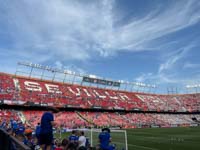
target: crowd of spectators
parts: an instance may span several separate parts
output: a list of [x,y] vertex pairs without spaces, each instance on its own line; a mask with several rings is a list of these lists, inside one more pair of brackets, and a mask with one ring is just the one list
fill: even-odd
[[[108,89],[104,89],[71,84],[46,81],[43,81],[34,79],[30,79],[19,77],[13,77],[9,75],[5,74],[0,74],[0,102],[3,103],[15,105],[18,104],[38,105],[47,106],[69,107],[92,108],[96,107],[100,108],[109,109],[139,110],[148,111],[154,111],[163,112],[161,111],[170,112],[195,112],[200,111],[200,94],[193,94],[171,95],[164,95],[145,93],[139,93]],[[51,89],[50,92],[47,90],[46,85],[51,85]],[[24,84],[28,82],[28,85]]]
[[[42,116],[40,124],[39,122],[36,127],[29,126],[26,122],[24,123],[18,118],[13,119],[13,118],[8,119],[6,120],[1,118],[0,123],[0,128],[8,132],[11,136],[16,137],[17,140],[21,143],[31,148],[31,150],[88,150],[93,148],[91,147],[89,138],[85,136],[84,131],[80,130],[72,130],[71,134],[69,136],[62,139],[58,138],[59,137],[55,138],[53,134],[53,126],[55,125],[56,128],[56,124],[54,124],[54,118],[52,112],[45,112]],[[99,137],[99,144],[94,148],[93,149],[106,150],[108,146],[109,150],[114,150],[114,149],[113,145],[109,146],[109,143],[111,139],[110,135],[110,131],[107,130],[109,129],[103,129],[101,134],[100,132]],[[12,142],[13,146],[12,149],[17,150],[16,146]]]
[[[175,125],[180,126],[189,126],[195,123],[191,120],[192,116],[200,119],[200,115],[196,114],[159,114],[153,113],[155,114],[149,113],[135,113],[103,112],[64,112],[62,111],[55,114],[54,113],[55,122],[59,128],[66,129],[96,127],[106,127],[104,126],[127,128],[135,128],[145,126],[157,125],[162,127],[163,126],[171,126]],[[9,122],[8,118],[12,118],[15,120],[21,120],[24,122],[26,122],[26,126],[30,126],[33,127],[37,126],[38,122],[42,116],[43,112],[45,111],[25,111],[5,110],[0,110],[0,120],[5,122],[7,123]]]
[[[25,119],[23,123],[22,120],[23,112],[19,113],[19,111],[11,110],[0,110],[0,128],[4,129],[11,135],[15,137],[22,143],[28,146],[32,149],[40,149],[46,147],[47,150],[51,150],[47,148],[52,146],[54,150],[78,150],[76,149],[84,150],[90,148],[89,142],[85,136],[83,131],[78,131],[72,130],[72,134],[68,137],[67,137],[62,140],[59,138],[54,139],[53,135],[53,131],[62,132],[67,129],[77,128],[77,125],[67,127],[62,125],[58,120],[57,122],[56,116],[60,116],[63,113],[67,116],[67,112],[63,112],[59,112],[53,115],[52,112],[38,111],[28,112],[33,115],[32,117],[37,116],[37,113],[41,115],[35,119],[38,121],[37,124],[30,124],[31,121],[35,122],[36,121],[26,119],[26,114],[24,117]],[[153,125],[160,125],[160,127],[175,127],[174,125],[179,126],[177,125],[184,126],[189,126],[196,123],[191,119],[194,118],[200,119],[200,115],[191,115],[157,114],[143,114],[129,113],[125,114],[113,113],[78,112],[74,112],[74,117],[76,113],[76,117],[74,119],[78,118],[83,120],[81,121],[88,122],[84,124],[86,125],[90,124],[90,126],[83,126],[79,127],[79,128],[92,127],[109,127],[118,126],[124,128],[129,128],[146,127],[150,127]],[[70,120],[63,118],[63,122],[69,122]],[[103,132],[102,135],[106,134],[105,135],[105,140],[108,135]],[[72,113],[70,111],[69,115]]]
[[[12,118],[13,115],[8,116],[11,118],[4,117],[0,117],[0,128],[6,131],[10,135],[14,137],[21,143],[26,145],[32,149],[33,150],[76,150],[80,149],[81,150],[85,150],[89,148],[89,143],[85,136],[83,131],[77,131],[73,130],[71,135],[61,140],[61,139],[53,137],[53,128],[54,124],[56,129],[57,124],[54,122],[54,118],[52,112],[44,112],[43,116],[42,114],[41,122],[38,123],[37,126],[31,126],[26,122],[23,123],[18,117],[14,118]],[[15,150],[15,146],[13,142],[13,150]]]
[[[24,111],[4,110],[0,110],[0,128],[4,129],[12,136],[16,137],[20,142],[28,146],[32,149],[45,149],[49,150],[53,147],[53,150],[78,150],[76,149],[84,150],[90,148],[89,142],[85,136],[83,131],[77,131],[73,130],[71,135],[62,140],[58,138],[56,140],[53,136],[53,129],[60,130],[71,129],[75,128],[108,127],[135,128],[157,126],[162,127],[185,126],[189,126],[196,123],[190,118],[195,118],[200,119],[200,115],[194,115],[150,113],[121,113],[117,112],[113,113],[109,112],[59,112],[54,115],[50,112],[40,111]],[[50,84],[50,82],[21,78],[16,78],[16,80],[11,76],[4,74],[0,74],[0,103],[12,105],[35,105],[67,107],[93,108],[95,107],[99,109],[104,108],[104,109],[137,110],[161,112],[196,112],[200,111],[200,94],[170,95],[147,94],[143,93],[137,93],[88,87],[84,87],[79,85],[74,85],[55,83],[62,89],[63,93],[57,91],[53,92],[48,92],[44,90],[39,91],[40,88],[45,90],[45,83]],[[110,135],[109,130],[105,129],[99,136],[100,143],[99,148],[111,150],[115,148],[111,146],[109,144]],[[36,91],[28,89],[23,83],[26,79],[31,82],[37,81],[41,87],[31,86],[35,88],[39,88]],[[106,139],[106,142],[102,146],[101,143],[102,139]]]

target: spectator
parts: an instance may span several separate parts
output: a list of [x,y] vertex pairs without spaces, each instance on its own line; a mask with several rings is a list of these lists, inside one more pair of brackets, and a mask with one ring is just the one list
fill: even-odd
[[79,140],[78,138],[78,143],[79,145],[78,144],[79,149],[84,150],[86,150],[86,137],[84,135],[84,131],[80,131],[79,134],[80,132]]
[[69,143],[67,147],[67,150],[76,150],[76,145],[73,143]]
[[106,128],[103,128],[101,133],[99,135],[100,148],[103,150],[113,150],[114,148],[114,147],[108,144],[111,142],[110,129]]
[[63,139],[61,143],[61,146],[63,150],[66,150],[69,143],[70,142],[66,139]]
[[27,143],[26,144],[26,139],[25,135],[21,134],[19,134],[15,136],[18,140],[20,142],[26,145]]
[[88,137],[86,137],[86,149],[89,149],[90,147],[90,141]]
[[70,143],[74,143],[77,144],[78,142],[78,136],[75,134],[78,133],[74,130],[72,130],[72,133],[69,137],[69,141]]
[[22,122],[21,121],[18,123],[18,127],[15,133],[16,135],[20,134],[24,134],[25,128]]
[[54,118],[53,114],[54,112],[58,112],[58,110],[54,108],[55,109],[51,108],[53,109],[49,112],[45,112],[42,117],[41,120],[41,125],[39,137],[39,142],[42,149],[43,150],[51,150],[51,146],[53,141],[53,126],[55,126]]
[[38,123],[37,127],[36,125],[35,133],[37,140],[38,145],[39,143],[39,136],[41,128],[40,123]]
[[56,146],[55,150],[64,150],[61,145],[61,143],[58,143]]
[[12,133],[14,136],[18,128],[18,125],[16,121],[11,119],[10,122],[12,130]]
[[2,120],[0,128],[6,129],[6,120]]

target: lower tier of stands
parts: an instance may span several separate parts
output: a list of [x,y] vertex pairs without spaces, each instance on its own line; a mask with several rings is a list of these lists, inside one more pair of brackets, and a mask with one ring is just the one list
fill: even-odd
[[[57,127],[69,128],[90,127],[103,127],[107,126],[111,127],[132,128],[150,127],[152,126],[167,127],[186,126],[190,126],[196,123],[190,118],[197,117],[195,118],[200,119],[200,115],[193,115],[171,114],[162,114],[132,113],[128,113],[124,114],[107,112],[60,112],[55,114],[54,115],[55,121],[57,125]],[[26,124],[32,127],[35,127],[40,120],[42,115],[45,111],[25,111],[5,110],[0,110],[0,122],[7,121],[8,125],[11,118],[20,121],[26,122]]]

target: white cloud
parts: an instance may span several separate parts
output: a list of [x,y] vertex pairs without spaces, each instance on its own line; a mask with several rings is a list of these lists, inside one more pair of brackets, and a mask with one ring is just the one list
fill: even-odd
[[[192,25],[199,21],[199,15],[200,11],[199,6],[199,1],[179,1],[173,2],[170,7],[160,11],[160,8],[152,11],[142,18],[133,19],[128,23],[117,27],[115,24],[119,16],[115,16],[113,9],[115,1],[114,0],[92,1],[89,3],[85,3],[82,1],[73,0],[69,1],[59,0],[49,0],[48,2],[39,0],[31,0],[29,1],[8,1],[0,2],[1,7],[4,11],[4,14],[0,14],[0,18],[7,26],[9,30],[3,31],[8,37],[12,38],[13,43],[11,43],[13,49],[12,52],[17,51],[18,55],[33,59],[37,58],[45,61],[51,59],[72,60],[82,60],[93,59],[93,56],[99,55],[105,57],[112,55],[122,50],[137,51],[148,49],[152,40],[182,29]],[[46,59],[42,59],[43,56]]]
[[192,44],[190,44],[177,50],[174,50],[172,53],[168,54],[168,57],[166,61],[165,59],[165,62],[161,64],[160,65],[158,72],[158,73],[162,73],[163,71],[167,70],[167,71],[173,68],[176,64],[181,59],[187,56],[187,53],[196,45]]
[[196,64],[188,62],[186,62],[185,64],[184,62],[183,68],[186,69],[195,69],[200,68],[200,64]]
[[55,64],[56,68],[61,69],[63,69],[63,65],[60,61],[56,61]]
[[153,73],[148,73],[146,74],[144,73],[142,74],[135,79],[137,82],[141,82],[148,83],[149,81],[153,83],[154,81],[154,84],[158,84],[169,83],[177,83],[177,80],[176,80],[165,74],[161,73],[159,74],[158,72],[157,74]]
[[86,71],[85,70],[81,68],[76,66],[77,65],[71,65],[73,64],[69,65],[64,65],[61,61],[57,61],[54,63],[56,68],[64,70],[68,70],[74,72],[82,74],[86,74]]
[[143,82],[147,82],[149,81],[154,82],[161,85],[166,84],[175,84],[176,86],[184,84],[189,84],[193,82],[195,80],[199,80],[199,75],[198,77],[196,73],[191,79],[191,75],[190,77],[180,75],[183,73],[179,70],[183,69],[194,68],[200,67],[200,65],[198,64],[194,64],[187,62],[183,61],[188,57],[188,55],[195,47],[197,43],[194,41],[187,45],[182,47],[177,50],[172,50],[172,52],[170,54],[168,51],[167,56],[166,56],[161,59],[163,59],[161,64],[159,65],[158,70],[156,73],[146,73],[148,74],[143,73],[135,79],[138,81]]
[[149,44],[150,41],[168,34],[182,29],[192,25],[198,22],[200,18],[199,17],[199,11],[194,9],[199,8],[198,4],[200,3],[197,1],[176,1],[175,3],[168,8],[162,11],[163,12],[156,13],[155,14],[156,10],[151,13],[143,18],[139,18],[138,20],[133,20],[128,24],[124,26],[120,27],[118,31],[120,36],[115,36],[118,37],[116,41],[116,47],[120,47],[122,49],[129,49],[137,50],[137,47],[143,47],[143,49]]
[[143,72],[143,74],[136,78],[135,80],[138,82],[144,82],[148,79],[153,77],[151,76],[154,74],[150,73],[144,74]]

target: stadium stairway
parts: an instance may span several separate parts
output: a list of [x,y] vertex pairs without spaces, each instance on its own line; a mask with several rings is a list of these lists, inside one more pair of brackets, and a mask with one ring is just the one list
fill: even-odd
[[18,112],[17,113],[17,114],[20,120],[24,123],[26,122],[26,118],[22,112],[20,111]]
[[93,123],[92,120],[89,120],[83,116],[80,112],[76,112],[79,117],[83,120],[92,125],[95,125],[94,121]]

